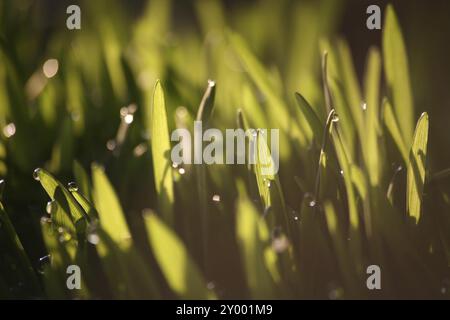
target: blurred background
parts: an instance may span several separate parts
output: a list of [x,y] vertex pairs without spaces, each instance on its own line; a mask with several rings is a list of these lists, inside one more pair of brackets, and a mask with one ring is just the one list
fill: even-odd
[[[149,104],[156,79],[161,79],[166,92],[169,128],[175,128],[194,118],[208,79],[217,80],[216,106],[212,125],[221,128],[236,127],[236,109],[255,101],[264,103],[264,99],[245,78],[244,71],[225,39],[229,33],[240,34],[250,50],[265,66],[271,87],[290,105],[295,105],[293,92],[300,91],[317,111],[324,107],[320,70],[321,54],[329,39],[345,39],[351,51],[358,80],[362,83],[369,47],[381,48],[382,30],[366,29],[366,7],[375,3],[381,7],[382,21],[388,1],[362,0],[267,0],[233,1],[100,0],[92,1],[57,0],[2,0],[0,4],[0,126],[3,130],[1,147],[0,176],[8,181],[3,197],[14,224],[34,267],[38,269],[46,250],[41,238],[39,220],[45,210],[46,194],[31,178],[34,168],[44,167],[66,182],[73,180],[72,164],[75,158],[87,169],[95,161],[104,165],[127,214],[131,228],[138,238],[144,236],[138,221],[133,219],[145,208],[154,208],[155,198],[152,171],[152,160],[147,149],[148,134],[144,131],[145,105]],[[448,168],[450,163],[450,64],[448,60],[450,56],[450,2],[445,0],[419,0],[397,1],[393,3],[402,29],[408,54],[415,109],[414,122],[424,110],[430,116],[429,170],[435,172]],[[285,153],[280,172],[288,206],[297,207],[299,201],[292,176],[297,175],[313,180],[313,172],[303,172],[301,165],[305,160],[288,162],[290,146],[282,146]],[[231,194],[222,194],[222,211],[233,210],[236,192],[232,181],[224,178],[228,171],[219,171],[213,179],[212,193],[227,190]],[[237,275],[228,285],[226,294],[232,297],[239,296],[242,277],[237,262],[231,263],[227,271],[220,267],[231,255],[211,260],[218,271],[217,278],[227,279],[226,273],[233,269]],[[81,7],[81,30],[67,30],[66,25],[66,7],[75,3]],[[133,126],[124,125],[124,117],[129,112],[135,117]],[[252,114],[249,124],[258,124],[265,114]],[[181,198],[186,200],[193,191],[187,188]],[[195,206],[178,209],[196,211]],[[277,117],[275,111],[266,117]],[[213,229],[220,233],[220,224]]]

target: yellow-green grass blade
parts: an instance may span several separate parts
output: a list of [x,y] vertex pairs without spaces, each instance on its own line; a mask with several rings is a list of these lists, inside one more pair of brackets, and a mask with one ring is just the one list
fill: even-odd
[[71,231],[75,230],[78,235],[84,234],[89,218],[86,213],[73,196],[65,187],[48,172],[46,170],[38,168],[34,173],[34,178],[39,181],[51,200],[56,202],[58,205],[54,213],[58,215],[54,220],[63,224],[61,226]]
[[116,193],[113,188],[106,175],[103,168],[93,163],[92,168],[93,193],[94,202],[97,209],[101,226],[108,236],[120,247],[124,250],[131,243],[131,237],[125,216]]
[[379,92],[381,72],[381,58],[378,49],[373,47],[369,51],[367,62],[364,85],[365,104],[365,115],[364,119],[365,127],[365,139],[362,139],[362,143],[363,155],[365,162],[371,185],[374,186],[379,184],[382,165],[382,159],[380,155],[378,146],[379,142],[378,140],[380,132],[379,117]]
[[269,239],[269,232],[264,220],[259,215],[252,203],[247,197],[243,184],[237,184],[240,191],[240,196],[238,200],[237,209],[236,233],[247,279],[247,284],[249,288],[252,298],[257,299],[267,299],[275,297],[275,283],[267,266],[265,261],[266,251]]
[[172,230],[153,213],[145,212],[144,219],[150,245],[158,263],[171,289],[182,299],[211,299],[215,298],[215,294],[211,291],[207,289],[206,283],[201,273],[196,264],[191,257],[184,244]]
[[383,50],[384,70],[390,99],[393,105],[396,117],[399,121],[399,125],[401,133],[406,145],[410,145],[413,132],[414,111],[412,91],[411,92],[408,58],[406,51],[405,45],[401,30],[396,14],[392,5],[388,5],[385,11],[385,21],[383,29]]
[[147,128],[151,133],[151,149],[153,161],[153,170],[156,189],[158,196],[158,204],[165,221],[170,225],[174,223],[173,212],[173,204],[174,200],[173,187],[173,181],[170,157],[170,141],[164,93],[160,81],[156,81],[153,97],[153,103],[150,113],[150,119],[147,119]]
[[417,223],[421,216],[422,202],[426,171],[427,147],[428,140],[429,120],[427,113],[423,113],[417,123],[409,156],[409,160],[407,168],[407,205],[409,216],[413,217]]
[[401,130],[391,104],[387,99],[384,99],[383,104],[383,114],[384,122],[395,143],[396,144],[400,154],[403,159],[405,164],[408,163],[408,150],[406,146],[405,141],[401,133]]

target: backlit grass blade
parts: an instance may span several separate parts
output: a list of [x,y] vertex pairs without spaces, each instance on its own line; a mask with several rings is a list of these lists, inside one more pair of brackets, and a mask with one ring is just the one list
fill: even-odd
[[[36,293],[40,290],[38,280],[25,250],[8,215],[4,209],[2,204],[0,202],[0,240],[2,249],[0,251],[0,257],[2,260],[0,263],[0,269],[4,275],[10,278],[14,278],[13,273],[19,274],[19,277],[26,289],[30,290]],[[6,256],[7,254],[11,260],[15,263],[14,265],[7,263]],[[7,278],[5,280],[9,282]]]
[[342,227],[339,223],[339,218],[334,208],[332,203],[327,201],[324,205],[324,209],[327,227],[331,238],[334,251],[338,261],[339,270],[344,281],[344,285],[346,289],[347,297],[357,296],[358,278],[356,277],[356,273],[352,264],[352,259],[346,240],[347,238]]
[[[269,81],[268,74],[263,66],[248,48],[243,39],[238,34],[229,33],[228,36],[233,49],[242,63],[250,78],[256,85],[261,93],[266,97],[268,108],[266,109],[268,117],[271,121],[270,126],[278,128],[287,133],[292,138],[299,141],[301,145],[305,145],[305,139],[303,131],[297,125],[291,125],[293,121],[288,107],[279,96]],[[282,148],[283,151],[281,155],[281,158],[288,157],[291,151],[287,148]]]
[[408,151],[401,133],[399,125],[390,103],[387,99],[384,99],[383,104],[383,114],[384,122],[396,145],[403,159],[405,164],[408,163]]
[[323,131],[324,126],[314,110],[306,100],[300,93],[295,93],[296,100],[302,114],[304,118],[306,118],[308,124],[311,128],[313,134],[313,138],[316,144],[319,149],[322,141]]
[[365,137],[362,139],[363,155],[370,180],[372,186],[378,185],[380,179],[382,164],[381,158],[379,155],[378,138],[380,133],[379,118],[379,93],[381,70],[381,60],[379,52],[376,48],[371,48],[368,55],[365,78],[365,85],[364,92],[366,104],[364,109],[365,113],[364,121],[365,127]]
[[409,215],[415,219],[416,223],[420,220],[421,214],[423,192],[425,181],[428,135],[429,123],[428,114],[424,112],[419,119],[414,133],[413,142],[409,156],[409,160],[407,170],[407,206]]
[[153,97],[153,105],[149,114],[151,115],[146,129],[150,129],[151,135],[151,147],[153,162],[153,168],[155,184],[158,195],[158,204],[165,221],[170,225],[174,223],[173,212],[173,203],[174,199],[173,188],[173,182],[170,157],[170,141],[166,110],[164,94],[160,81],[156,81]]
[[241,191],[237,206],[237,211],[236,232],[246,275],[247,275],[247,283],[251,293],[252,298],[257,299],[268,299],[275,297],[275,283],[265,263],[265,252],[269,239],[269,231],[265,222],[260,216],[248,198],[246,197],[243,185],[239,186]]
[[348,46],[347,42],[342,39],[338,41],[337,48],[338,59],[340,66],[340,76],[342,77],[342,81],[345,94],[350,111],[351,109],[352,116],[355,122],[355,125],[361,135],[364,132],[363,127],[363,123],[361,103],[362,103],[361,92],[360,86],[358,80],[354,66],[349,46]]
[[91,185],[88,174],[87,173],[81,164],[76,160],[74,160],[73,163],[73,168],[74,176],[81,193],[87,198],[87,199],[92,200],[91,189]]
[[68,190],[48,172],[40,168],[35,170],[34,174],[34,178],[39,181],[51,199],[57,203],[59,208],[54,212],[61,215],[59,222],[65,221],[69,224],[64,226],[65,227],[71,229],[70,221],[74,224],[78,234],[84,234],[89,218],[83,209]]
[[94,202],[98,212],[101,226],[113,241],[122,247],[127,245],[131,238],[128,226],[121,206],[117,196],[104,171],[103,168],[98,165],[94,164],[92,168],[93,192]]
[[215,82],[211,80],[208,80],[208,85],[203,96],[197,112],[197,115],[196,120],[199,121],[203,121],[205,124],[208,123],[212,115],[214,105],[216,86]]
[[411,142],[413,132],[414,110],[412,92],[411,93],[408,59],[405,46],[404,41],[399,23],[392,5],[388,5],[385,11],[385,21],[383,29],[383,50],[384,70],[389,93],[389,97],[393,105],[395,114],[397,119],[401,119],[399,125],[403,139],[408,146]]
[[192,259],[189,253],[183,243],[173,231],[154,214],[148,212],[144,214],[144,219],[150,245],[158,263],[171,289],[182,299],[211,299],[215,298],[215,294],[207,289],[206,283],[196,264]]

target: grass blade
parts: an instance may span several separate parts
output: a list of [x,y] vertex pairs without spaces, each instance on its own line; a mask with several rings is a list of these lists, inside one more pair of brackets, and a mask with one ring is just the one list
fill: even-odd
[[173,203],[174,199],[173,188],[173,182],[170,158],[170,141],[167,117],[164,94],[160,81],[157,81],[155,85],[153,99],[153,104],[149,121],[148,129],[150,129],[151,135],[151,148],[153,160],[153,165],[155,184],[158,195],[158,204],[165,221],[170,225],[172,225],[174,221],[173,214]]
[[402,136],[406,144],[410,144],[413,132],[414,111],[412,94],[410,84],[410,79],[408,65],[408,59],[401,29],[392,5],[387,5],[385,22],[383,30],[383,49],[384,69],[389,93],[389,97],[392,101],[395,113],[397,119],[403,119],[399,124]]
[[409,215],[415,219],[416,223],[418,222],[421,216],[421,212],[423,192],[425,181],[425,175],[427,151],[429,121],[427,113],[423,113],[419,119],[416,128],[413,139],[413,143],[411,148],[407,170],[407,206]]
[[100,220],[100,224],[104,230],[115,243],[122,247],[126,245],[131,238],[129,230],[123,211],[116,194],[113,188],[104,172],[103,168],[95,164],[92,167],[93,192],[94,202],[98,212]]
[[182,299],[211,299],[215,297],[214,293],[207,289],[206,283],[197,266],[190,256],[185,246],[175,233],[154,214],[150,213],[144,213],[144,219],[150,245],[154,253],[164,275],[171,289]]

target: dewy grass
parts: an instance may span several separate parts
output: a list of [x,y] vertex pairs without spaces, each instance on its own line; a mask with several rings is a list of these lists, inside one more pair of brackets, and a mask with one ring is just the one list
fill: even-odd
[[[94,21],[83,15],[82,30],[50,33],[44,47],[35,46],[22,10],[34,17],[33,7],[25,9],[9,0],[0,2],[0,105],[0,173],[1,181],[0,228],[0,298],[126,299],[131,298],[181,298],[185,299],[256,298],[449,298],[450,226],[449,169],[434,170],[430,165],[438,148],[446,148],[432,133],[435,114],[423,112],[413,100],[408,61],[409,52],[392,5],[385,10],[381,48],[370,47],[363,76],[359,78],[347,43],[332,33],[338,13],[335,0],[293,3],[291,19],[280,13],[284,2],[276,2],[257,11],[241,11],[230,17],[219,1],[198,2],[195,7],[202,33],[173,28],[169,0],[152,0],[133,24],[119,6],[103,1],[84,1],[82,9],[98,12]],[[205,130],[254,132],[245,136],[263,162],[235,161],[237,141],[233,140],[233,154],[220,163],[188,161],[172,162],[171,153],[176,145],[172,132],[195,133],[196,121],[202,121]],[[78,290],[67,285],[68,266],[78,265],[81,277]],[[367,280],[375,265],[381,270],[381,290],[370,290]],[[229,144],[220,135],[195,145],[201,152],[207,143]],[[272,153],[274,139],[279,140],[279,164]],[[249,128],[277,130],[274,137]],[[261,20],[271,24],[261,33]],[[277,168],[268,174],[264,165]],[[263,57],[272,57],[276,63],[270,64]],[[108,6],[105,15],[97,8]],[[303,19],[311,32],[305,33]]]

